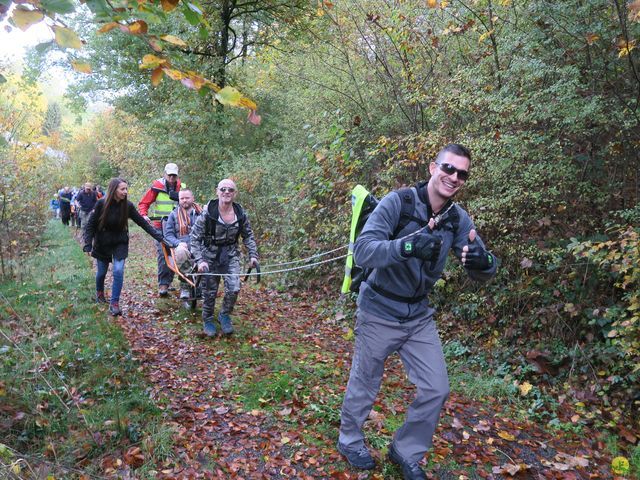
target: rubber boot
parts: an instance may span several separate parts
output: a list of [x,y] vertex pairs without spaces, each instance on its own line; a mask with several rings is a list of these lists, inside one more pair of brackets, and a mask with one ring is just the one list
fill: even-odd
[[214,323],[212,318],[208,318],[203,320],[203,326],[204,332],[208,337],[212,337],[216,335],[217,331]]
[[234,331],[230,316],[228,314],[220,313],[218,317],[218,319],[220,323],[223,334],[228,335],[230,335],[234,333]]

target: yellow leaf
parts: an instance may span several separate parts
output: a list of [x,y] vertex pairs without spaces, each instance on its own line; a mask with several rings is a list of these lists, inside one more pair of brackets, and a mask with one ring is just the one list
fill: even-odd
[[251,100],[245,97],[243,97],[238,101],[238,106],[246,108],[250,110],[254,110],[254,112],[257,108],[257,105]]
[[521,396],[525,396],[529,393],[532,388],[532,384],[530,384],[527,380],[520,385],[519,384],[519,388]]
[[92,71],[90,64],[83,62],[81,62],[71,61],[71,66],[72,64],[73,69],[81,73],[89,74],[93,72]]
[[78,49],[82,48],[82,43],[80,39],[74,31],[65,27],[57,26],[53,26],[55,34],[55,40],[58,45],[64,48],[71,48]]
[[316,15],[319,17],[320,17],[324,16],[325,12],[324,11],[321,7],[318,7],[316,11]]
[[618,336],[618,331],[614,329],[612,330],[610,330],[607,335],[608,338],[614,338]]
[[158,66],[157,68],[153,70],[151,78],[151,82],[154,87],[158,85],[161,81],[163,77],[163,71],[161,66]]
[[495,29],[492,29],[480,35],[479,40],[478,38],[478,43],[482,43],[483,42],[493,34],[494,30]]
[[184,47],[187,47],[187,43],[185,42],[181,39],[175,36],[171,35],[164,35],[160,36],[160,38],[165,41],[172,44]]
[[505,440],[509,441],[513,441],[516,439],[515,436],[505,431],[499,431],[498,434],[498,436]]
[[629,471],[630,466],[628,460],[624,457],[620,456],[614,458],[611,463],[611,467],[614,474],[619,475],[626,475]]
[[120,26],[120,24],[116,22],[109,22],[101,27],[97,32],[99,34],[105,33],[111,30]]
[[139,20],[129,25],[129,29],[130,33],[135,35],[147,33],[148,29],[147,23],[141,20]]
[[281,439],[281,443],[284,444],[290,443],[291,439],[285,436],[284,435]]
[[238,106],[241,100],[242,96],[240,92],[236,88],[229,86],[227,86],[222,89],[216,93],[215,98],[223,105]]
[[168,68],[164,68],[163,70],[166,75],[170,78],[174,80],[181,80],[185,77],[184,73],[178,70]]
[[15,462],[11,467],[11,471],[17,476],[19,476],[21,472],[21,468],[19,462]]
[[16,27],[17,27],[23,31],[25,31],[32,25],[41,21],[44,17],[44,13],[39,10],[29,10],[25,7],[21,6],[15,7],[15,9],[11,18]]
[[619,49],[618,59],[619,58],[621,58],[625,56],[628,56],[633,49],[635,49],[636,45],[636,41],[634,40],[627,42],[623,40],[621,40],[616,43]]
[[141,69],[154,69],[159,66],[167,64],[167,60],[163,58],[156,56],[152,54],[146,54],[142,60],[142,64],[138,67]]
[[446,0],[442,0],[440,3],[440,8],[442,9],[446,8],[449,4],[450,3]]
[[352,340],[354,337],[354,333],[352,329],[350,328],[349,327],[343,338],[348,341]]
[[623,47],[619,52],[618,58],[621,58],[629,55],[629,54],[634,47]]
[[438,4],[437,0],[427,0],[427,6],[430,8],[435,8],[439,5]]

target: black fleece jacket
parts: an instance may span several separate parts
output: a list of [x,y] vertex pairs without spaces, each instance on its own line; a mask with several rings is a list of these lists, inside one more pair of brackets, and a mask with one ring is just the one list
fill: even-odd
[[[129,241],[128,228],[126,224],[124,228],[119,227],[120,203],[116,202],[112,203],[107,214],[104,227],[98,231],[99,220],[104,208],[105,199],[100,199],[96,204],[95,208],[88,220],[84,236],[84,252],[91,252],[92,256],[100,260],[108,262],[113,258],[117,260],[127,258]],[[162,241],[163,237],[161,232],[157,230],[144,219],[138,212],[136,208],[130,201],[126,200],[128,207],[128,219],[132,220],[142,228],[157,241]]]

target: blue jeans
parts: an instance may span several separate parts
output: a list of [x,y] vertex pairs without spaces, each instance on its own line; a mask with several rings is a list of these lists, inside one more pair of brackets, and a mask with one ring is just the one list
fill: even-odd
[[[118,303],[123,284],[124,276],[125,259],[113,259],[113,263],[112,274],[113,280],[110,303]],[[109,267],[109,262],[107,262],[97,259],[96,288],[97,291],[104,291],[105,278]]]

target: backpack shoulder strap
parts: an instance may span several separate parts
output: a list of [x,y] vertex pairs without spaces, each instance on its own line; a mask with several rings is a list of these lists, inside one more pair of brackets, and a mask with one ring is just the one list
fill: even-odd
[[205,213],[205,238],[209,237],[213,234],[214,228],[214,223],[217,219],[219,215],[218,204],[218,200],[213,200],[211,205],[214,208],[209,212],[207,207],[207,210]]
[[458,231],[460,221],[460,217],[458,209],[456,205],[455,204],[449,213],[449,218],[448,218],[454,235],[456,235]]
[[422,227],[428,223],[428,222],[414,215],[415,207],[415,195],[413,190],[411,187],[407,187],[394,191],[400,197],[401,203],[401,209],[398,224],[392,235],[391,239],[395,239],[399,234],[409,223],[413,221],[417,223]]
[[233,208],[237,219],[239,223],[239,230],[241,231],[243,228],[246,219],[246,215],[244,211],[244,210],[240,204],[234,202],[233,204]]

